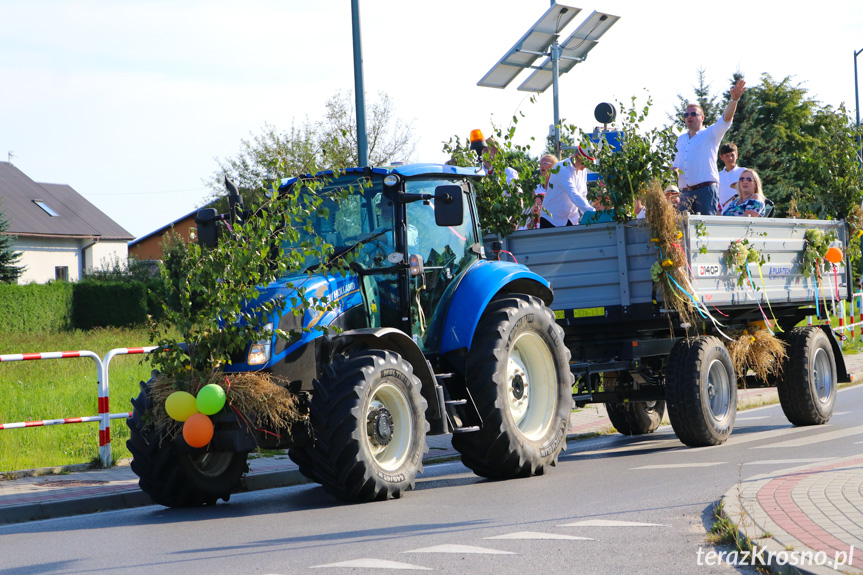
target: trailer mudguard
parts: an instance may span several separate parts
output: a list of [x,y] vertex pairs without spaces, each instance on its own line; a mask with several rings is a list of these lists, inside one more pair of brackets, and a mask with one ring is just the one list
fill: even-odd
[[490,301],[499,293],[522,293],[539,297],[549,306],[552,302],[553,294],[550,284],[541,276],[529,270],[526,266],[511,262],[481,260],[466,271],[453,295],[447,314],[441,339],[441,353],[444,354],[462,348],[469,348],[480,318]]

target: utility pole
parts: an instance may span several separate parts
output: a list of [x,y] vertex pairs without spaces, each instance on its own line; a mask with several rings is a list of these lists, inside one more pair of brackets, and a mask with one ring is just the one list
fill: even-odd
[[366,124],[364,97],[364,86],[362,60],[361,40],[359,10],[359,0],[351,0],[354,68],[357,133],[358,157],[358,167],[369,167]]

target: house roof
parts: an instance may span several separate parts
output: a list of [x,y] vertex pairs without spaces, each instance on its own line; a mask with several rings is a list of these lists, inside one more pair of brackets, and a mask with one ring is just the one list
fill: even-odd
[[[129,240],[135,237],[88,201],[70,186],[63,184],[36,183],[9,162],[0,162],[0,212],[9,223],[7,233],[22,236],[40,236],[89,237],[107,240]],[[57,216],[55,216],[35,202],[39,201]]]
[[196,208],[195,210],[165,225],[158,229],[143,236],[137,238],[129,242],[129,248],[141,243],[154,236],[161,236],[171,228],[190,218],[194,218],[200,208]]

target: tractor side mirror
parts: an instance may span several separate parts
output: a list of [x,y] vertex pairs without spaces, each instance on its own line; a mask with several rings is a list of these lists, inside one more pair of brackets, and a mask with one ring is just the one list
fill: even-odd
[[220,218],[216,209],[212,208],[199,209],[194,220],[197,225],[198,240],[200,245],[210,248],[215,247],[218,242],[218,232],[217,223]]
[[461,186],[452,184],[437,186],[435,189],[435,222],[437,226],[445,227],[452,226],[461,226],[464,220],[464,193]]

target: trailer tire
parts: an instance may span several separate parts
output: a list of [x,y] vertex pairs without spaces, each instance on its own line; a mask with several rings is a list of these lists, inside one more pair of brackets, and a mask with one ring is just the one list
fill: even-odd
[[783,379],[779,382],[778,391],[781,406],[789,422],[796,426],[819,425],[828,422],[834,410],[837,394],[837,371],[834,353],[829,339],[822,329],[813,326],[797,327],[790,331],[786,338],[789,348],[783,372]]
[[477,407],[482,423],[480,431],[456,434],[452,438],[453,447],[461,453],[463,463],[478,475],[489,478],[500,479],[544,474],[548,466],[555,465],[560,451],[565,448],[572,405],[573,377],[569,369],[570,352],[564,345],[563,330],[557,325],[553,312],[536,297],[518,294],[491,301],[477,325],[468,357],[466,372],[466,385]]
[[152,407],[149,391],[154,379],[140,383],[141,391],[138,397],[132,400],[133,414],[126,422],[131,434],[126,444],[133,457],[131,468],[139,477],[139,486],[155,503],[169,507],[190,507],[215,504],[220,499],[228,501],[231,493],[240,486],[243,475],[248,471],[247,452],[208,452],[192,451],[177,444],[179,440],[168,438],[148,421],[145,415]]
[[646,402],[607,402],[605,405],[608,416],[612,424],[619,433],[630,436],[653,433],[659,426],[665,413],[666,403],[662,400]]
[[695,338],[679,340],[671,351],[666,376],[666,397],[669,419],[679,440],[688,446],[697,447],[717,445],[724,443],[733,430],[737,408],[737,389],[734,369],[729,353],[723,344],[715,336],[700,336]]
[[332,363],[325,367],[323,378],[314,382],[314,393],[309,404],[314,440],[310,445],[295,447],[292,451],[310,464],[303,473],[322,484],[328,492],[343,500],[361,502],[401,497],[404,492],[414,487],[417,474],[423,470],[422,459],[427,450],[426,436],[429,426],[425,419],[427,402],[421,394],[421,381],[413,373],[412,366],[397,353],[385,350],[366,350],[337,355]]

